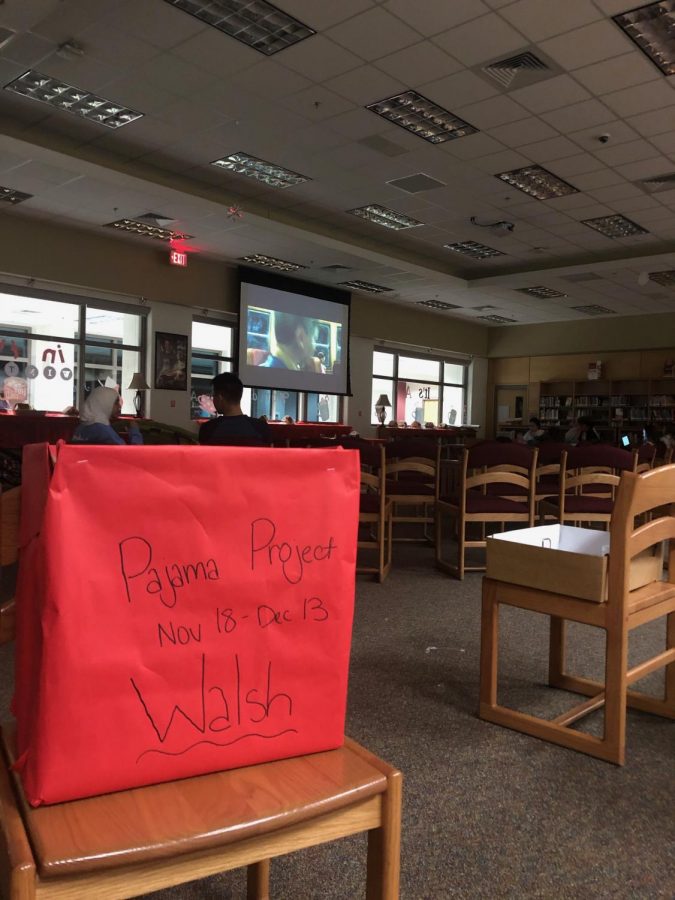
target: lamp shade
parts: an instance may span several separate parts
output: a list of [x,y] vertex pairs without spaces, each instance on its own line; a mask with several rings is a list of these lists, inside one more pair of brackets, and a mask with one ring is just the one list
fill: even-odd
[[378,398],[375,404],[375,407],[391,407],[391,403],[387,395],[381,394]]
[[150,387],[146,380],[144,373],[140,372],[136,372],[133,376],[131,381],[127,389],[134,390],[149,390]]

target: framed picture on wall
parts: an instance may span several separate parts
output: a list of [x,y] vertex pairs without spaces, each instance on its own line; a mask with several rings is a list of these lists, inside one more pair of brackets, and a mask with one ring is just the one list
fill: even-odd
[[155,337],[154,370],[154,388],[168,390],[187,391],[187,371],[188,337],[184,335],[161,332],[156,332]]

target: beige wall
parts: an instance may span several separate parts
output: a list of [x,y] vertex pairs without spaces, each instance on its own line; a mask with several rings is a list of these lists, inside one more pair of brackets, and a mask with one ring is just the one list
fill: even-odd
[[675,313],[617,318],[606,317],[585,321],[564,322],[552,324],[493,328],[489,330],[487,355],[492,358],[505,357],[529,357],[587,352],[597,359],[608,352],[668,347],[672,345],[675,332]]

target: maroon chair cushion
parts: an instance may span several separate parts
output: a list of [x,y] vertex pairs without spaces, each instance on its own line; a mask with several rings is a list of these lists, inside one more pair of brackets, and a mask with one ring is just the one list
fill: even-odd
[[[599,497],[571,495],[566,497],[565,502],[565,514],[587,513],[611,514],[613,507],[613,500]],[[549,506],[555,508],[559,507],[557,501],[550,501]]]
[[488,496],[521,496],[526,497],[528,493],[527,489],[522,486],[513,484],[494,482],[486,485],[486,492]]
[[497,496],[484,495],[478,492],[468,491],[466,497],[466,509],[467,513],[519,513],[527,516],[529,511],[527,504]]
[[402,496],[427,495],[433,497],[435,492],[434,487],[430,485],[414,481],[406,481],[387,481],[386,486],[386,490],[387,496]]
[[360,496],[359,513],[375,514],[379,512],[380,508],[380,497],[375,494],[362,493]]

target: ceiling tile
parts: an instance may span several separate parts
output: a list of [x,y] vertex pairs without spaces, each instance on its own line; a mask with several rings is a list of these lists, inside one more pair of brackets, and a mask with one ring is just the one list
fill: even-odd
[[362,59],[320,34],[285,49],[283,53],[283,65],[299,72],[309,79],[319,82],[362,65]]
[[406,89],[406,85],[398,80],[370,65],[365,65],[323,82],[325,87],[359,105],[364,106],[402,92]]
[[542,119],[564,133],[583,128],[600,125],[615,119],[614,114],[598,100],[592,99],[573,104],[563,108],[541,114]]
[[282,98],[279,102],[285,107],[293,110],[311,121],[318,122],[353,109],[355,104],[322,85],[314,85],[295,94]]
[[665,134],[652,136],[649,141],[663,153],[670,154],[675,153],[675,132],[670,132]]
[[342,0],[338,3],[318,3],[314,0],[284,0],[283,5],[284,11],[315,30],[322,31],[342,21],[373,7],[373,0]]
[[[19,1],[11,4],[7,3],[2,12],[2,24],[6,27],[18,31],[34,31],[41,34],[46,34],[38,25],[46,20],[53,20],[58,18],[60,14],[64,13],[62,0],[36,0],[30,4]],[[100,9],[89,13],[95,18],[101,15]],[[48,38],[54,36],[47,33]],[[81,0],[79,5],[84,5]],[[89,5],[91,11],[91,3]]]
[[104,20],[130,35],[143,35],[146,40],[161,49],[169,49],[187,40],[200,32],[207,30],[206,24],[198,19],[170,5],[165,6],[155,2],[140,3],[135,0],[130,1],[125,4],[116,3],[114,8]]
[[525,145],[520,147],[520,151],[526,155],[536,163],[545,163],[551,160],[572,156],[578,154],[578,146],[564,137],[559,136],[551,139],[535,143]]
[[666,156],[660,156],[655,158],[618,166],[616,171],[629,181],[634,181],[659,175],[672,170],[672,165]]
[[567,70],[572,70],[625,53],[633,47],[632,42],[612,21],[598,21],[541,43],[541,49]]
[[593,156],[587,153],[582,153],[574,156],[570,156],[560,160],[551,161],[551,166],[560,177],[566,178],[570,176],[588,172],[595,171],[602,168],[602,164]]
[[657,80],[660,76],[657,68],[647,58],[642,52],[636,48],[629,52],[604,61],[578,69],[574,73],[574,77],[589,90],[593,93],[600,95],[649,81]]
[[412,4],[407,0],[389,0],[383,5],[387,10],[396,15],[423,35],[430,36],[474,18],[488,13],[489,9],[482,0],[455,0],[451,3],[424,3]]
[[632,116],[627,121],[630,126],[640,133],[647,137],[671,131],[674,126],[675,117],[671,114],[664,114],[661,110],[657,110]]
[[523,48],[527,43],[521,34],[513,29],[494,12],[456,27],[435,37],[433,41],[469,67],[492,59],[498,55],[507,54]]
[[[475,161],[475,166],[481,170],[495,175],[504,172],[529,165],[533,161],[521,154],[511,150],[507,150],[499,153],[491,154]],[[504,184],[504,190],[515,191],[511,186]]]
[[[238,41],[230,40],[214,28],[206,27],[194,36],[184,41],[172,49],[172,54],[216,76],[225,77],[235,73],[240,73],[247,68],[260,62],[261,57],[258,52]],[[186,19],[193,18],[185,14]],[[286,51],[283,57],[286,61]]]
[[[109,84],[115,79],[119,77],[120,69],[111,62],[105,62],[89,57],[73,59],[65,59],[52,55],[49,59],[40,64],[40,71],[45,74],[64,81],[68,84],[94,92],[100,92],[104,94]],[[110,99],[119,100],[111,91],[106,95]],[[138,111],[145,112],[143,108]]]
[[501,15],[533,41],[540,41],[558,34],[564,33],[601,19],[602,15],[590,0],[565,0],[565,2],[543,3],[539,0],[518,0],[500,11]]
[[644,194],[642,190],[634,184],[627,182],[622,182],[610,186],[600,187],[590,190],[587,188],[587,193],[599,202],[615,205],[618,201],[622,201],[638,197],[642,198]]
[[464,71],[421,85],[419,89],[422,94],[453,113],[455,108],[485,99],[498,93],[496,89],[471,72]]
[[229,84],[236,89],[240,86],[245,90],[264,98],[273,100],[285,96],[289,96],[311,86],[311,82],[298,73],[283,66],[271,59],[267,59],[249,68],[242,73],[233,76]]
[[490,129],[491,135],[508,146],[515,147],[559,136],[558,132],[540,119],[531,116],[513,123],[496,127]]
[[576,141],[582,148],[594,151],[599,150],[604,144],[599,140],[601,136],[609,136],[608,144],[612,146],[626,142],[635,140],[640,136],[622,120],[613,119],[603,123],[601,128],[597,126],[568,133],[570,139]]
[[452,156],[462,160],[474,160],[489,154],[493,154],[502,151],[506,148],[498,141],[484,132],[469,135],[459,140],[445,142],[440,148]]
[[458,108],[457,114],[480,130],[484,130],[508,123],[527,118],[529,114],[524,108],[506,96],[498,96],[473,104]]
[[[650,110],[668,107],[675,109],[675,94],[671,86],[665,79],[623,89],[603,96],[603,101],[620,116],[625,117],[636,115]],[[672,116],[672,109],[671,113],[663,115]]]
[[419,34],[382,8],[373,8],[327,30],[326,36],[368,61],[380,58],[419,41]]
[[523,88],[512,91],[510,96],[534,113],[541,113],[586,100],[591,99],[589,93],[568,75],[561,75],[551,79]]
[[406,82],[409,87],[415,87],[420,84],[440,78],[461,70],[461,64],[453,59],[439,47],[428,41],[423,41],[377,60],[376,66],[389,74]]
[[652,158],[658,155],[657,151],[651,143],[643,139],[639,139],[613,146],[610,144],[603,146],[599,144],[593,153],[607,165],[614,166],[646,159]]
[[[623,179],[617,173],[610,169],[605,169],[575,176],[575,185],[582,191],[592,188],[600,188],[621,183]],[[604,213],[599,213],[596,215],[604,215]]]

